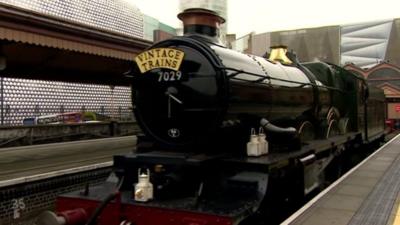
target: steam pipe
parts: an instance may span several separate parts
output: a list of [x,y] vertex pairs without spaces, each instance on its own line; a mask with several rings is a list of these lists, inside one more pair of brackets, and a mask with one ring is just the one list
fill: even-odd
[[260,120],[260,124],[266,132],[267,133],[278,135],[281,137],[284,137],[288,139],[292,139],[296,137],[297,135],[297,130],[293,127],[289,127],[285,128],[279,127],[269,122],[267,119],[263,118]]

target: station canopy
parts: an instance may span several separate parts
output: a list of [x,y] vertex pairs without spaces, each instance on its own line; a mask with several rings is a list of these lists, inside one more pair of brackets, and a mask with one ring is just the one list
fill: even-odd
[[[124,74],[129,70],[135,56],[152,43],[143,39],[142,13],[134,7],[129,8],[125,5],[106,5],[115,2],[122,4],[122,0],[118,1],[82,1],[78,0],[52,1],[31,0],[29,5],[26,0],[14,1],[0,0],[0,75],[4,77],[13,77],[33,79],[51,80],[120,85],[130,85]],[[125,8],[118,14],[119,7]],[[54,4],[63,2],[64,6]]]

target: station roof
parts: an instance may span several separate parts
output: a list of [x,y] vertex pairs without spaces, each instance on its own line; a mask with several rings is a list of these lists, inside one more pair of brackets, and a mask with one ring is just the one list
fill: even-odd
[[114,84],[119,85],[129,85],[123,73],[129,70],[133,58],[140,52],[151,45],[150,41],[140,39],[109,31],[100,30],[86,25],[46,15],[20,8],[0,3],[0,58],[5,59],[5,70],[0,64],[0,75],[10,77],[81,82]]

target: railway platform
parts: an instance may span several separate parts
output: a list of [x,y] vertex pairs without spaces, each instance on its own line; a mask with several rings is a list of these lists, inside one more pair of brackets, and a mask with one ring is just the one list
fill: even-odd
[[51,210],[55,201],[55,197],[62,193],[78,190],[82,190],[86,186],[95,185],[104,182],[111,172],[112,160],[113,155],[127,153],[134,150],[136,143],[136,136],[120,137],[58,143],[7,148],[0,148],[0,225],[8,225],[12,224],[31,225],[35,217],[41,212],[45,210]]
[[400,225],[400,136],[399,134],[375,152],[319,194],[310,201],[281,224],[288,225],[333,225]]
[[12,181],[16,182],[17,180],[24,179],[21,181],[26,182],[27,177],[33,177],[38,176],[43,179],[43,174],[53,172],[85,166],[93,164],[106,163],[112,164],[112,159],[113,155],[127,153],[131,151],[135,148],[136,140],[136,136],[127,136],[123,137],[98,139],[79,141],[48,144],[18,147],[4,148],[0,148],[0,187],[10,185]]

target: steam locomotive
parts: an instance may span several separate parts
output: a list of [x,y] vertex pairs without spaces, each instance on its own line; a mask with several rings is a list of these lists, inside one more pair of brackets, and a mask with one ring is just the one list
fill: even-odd
[[128,155],[118,155],[114,157],[114,173],[106,183],[86,190],[59,196],[57,200],[57,214],[46,212],[38,220],[38,224],[76,224],[195,225],[246,225],[278,223],[281,218],[273,216],[292,208],[313,192],[323,186],[330,175],[337,173],[344,157],[358,145],[382,140],[384,132],[384,96],[382,91],[368,86],[364,78],[333,64],[318,62],[299,63],[294,53],[290,53],[282,46],[273,47],[267,58],[243,54],[224,47],[218,41],[218,27],[225,20],[213,12],[203,9],[188,9],[177,16],[184,22],[185,35],[159,42],[137,56],[132,71],[132,89],[133,107],[136,118],[144,133],[138,140],[136,152]]

